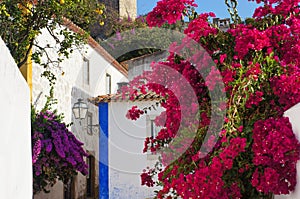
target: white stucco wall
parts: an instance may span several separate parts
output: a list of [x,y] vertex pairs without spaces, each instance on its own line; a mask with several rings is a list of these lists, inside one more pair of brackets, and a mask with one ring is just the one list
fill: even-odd
[[109,195],[111,199],[140,199],[154,197],[154,189],[145,186],[141,186],[141,180],[140,176],[143,170],[147,167],[153,167],[158,157],[156,156],[143,153],[144,143],[145,138],[149,136],[149,131],[150,127],[146,118],[149,116],[157,116],[163,110],[160,108],[156,111],[153,110],[144,115],[136,121],[129,120],[125,116],[127,112],[133,105],[137,105],[141,109],[150,106],[156,102],[111,102],[109,105],[109,179]]
[[32,170],[31,147],[30,113],[30,92],[26,82],[21,74],[9,52],[1,38],[0,39],[0,50],[1,54],[0,63],[0,89],[1,93],[0,102],[1,106],[0,123],[0,134],[1,138],[0,151],[0,198],[7,199],[32,199]]
[[[84,148],[96,158],[96,162],[98,162],[99,152],[99,143],[98,134],[88,135],[85,126],[88,124],[86,120],[81,121],[81,125],[78,120],[75,120],[72,114],[72,106],[80,97],[89,105],[89,110],[93,115],[93,124],[98,124],[98,107],[92,104],[87,102],[88,98],[106,94],[106,75],[107,73],[111,75],[111,88],[112,92],[117,91],[117,82],[126,80],[123,75],[101,56],[95,49],[88,45],[85,45],[82,49],[78,49],[73,52],[68,59],[66,59],[61,63],[59,68],[50,67],[55,74],[57,79],[54,89],[54,97],[58,100],[58,104],[52,108],[57,108],[58,113],[64,113],[64,121],[67,123],[74,122],[70,129],[80,141],[84,143]],[[45,78],[40,76],[43,72],[44,68],[37,64],[33,63],[33,75],[32,79],[33,95],[33,102],[36,102],[36,107],[39,111],[44,105],[46,100],[45,95],[49,95],[49,83]],[[80,198],[85,198],[86,190],[86,177],[79,173],[76,177],[75,190],[75,199]],[[58,199],[63,199],[63,192],[62,183],[50,190],[52,191],[48,194],[40,194],[34,197],[37,199],[53,198]],[[50,34],[46,30],[42,30],[42,34],[36,39],[37,44],[41,46],[45,46],[49,44],[54,47],[56,43]],[[84,83],[84,74],[83,70],[84,58],[89,61],[89,84]],[[55,58],[57,55],[53,52],[49,51],[49,55]],[[96,179],[95,183],[98,187],[98,171],[96,171]],[[98,164],[95,165],[98,169]]]
[[35,199],[64,199],[63,192],[64,191],[63,188],[63,183],[61,182],[57,182],[53,187],[49,187],[48,190],[50,190],[50,193],[48,193],[40,192],[40,193],[35,195],[34,198]]
[[[51,71],[55,72],[57,79],[56,84],[54,89],[54,93],[59,102],[57,106],[59,112],[65,113],[65,122],[71,122],[71,108],[73,104],[71,102],[71,92],[73,87],[77,87],[92,97],[106,94],[106,73],[110,74],[112,78],[111,87],[112,85],[112,92],[116,91],[118,82],[127,80],[124,76],[92,48],[88,45],[86,45],[80,50],[76,50],[70,55],[69,59],[66,59],[61,63],[59,68],[51,67]],[[37,103],[37,108],[40,109],[44,105],[45,101],[44,95],[47,95],[49,90],[48,82],[45,78],[40,76],[45,69],[37,64],[33,63],[33,103],[42,91],[43,92]],[[46,30],[42,30],[42,34],[36,39],[37,43],[41,46],[46,46],[48,43],[55,44],[54,40]],[[88,85],[83,82],[83,59],[85,58],[89,60],[90,70],[90,84]],[[52,52],[49,53],[55,58],[57,56]],[[62,75],[63,71],[65,75]]]

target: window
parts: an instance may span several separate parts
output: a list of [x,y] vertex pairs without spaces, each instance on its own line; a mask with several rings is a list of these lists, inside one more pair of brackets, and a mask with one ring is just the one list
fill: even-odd
[[111,94],[111,75],[110,74],[106,74],[106,94]]
[[87,182],[86,191],[87,197],[93,197],[94,195],[95,178],[95,172],[94,174],[95,168],[95,164],[94,157],[91,155],[90,154],[87,158],[88,171],[87,178]]
[[147,136],[149,136],[155,138],[158,134],[159,130],[160,132],[160,127],[156,126],[155,124],[155,120],[156,116],[152,115],[147,115]]
[[85,85],[89,85],[90,83],[90,73],[89,60],[85,58],[83,60],[83,81]]
[[[161,127],[155,125],[155,120],[156,116],[154,115],[147,115],[147,120],[146,118],[147,124],[147,135],[145,136],[149,137],[156,138],[156,137],[161,129]],[[147,152],[148,157],[147,155],[148,160],[154,160],[158,154],[155,151],[153,154],[149,148],[148,154]],[[155,144],[153,143],[151,143],[151,147],[154,147]]]
[[75,188],[74,185],[75,187],[74,182],[74,177],[72,177],[68,182],[64,184],[64,199],[70,199],[74,198],[74,192]]
[[93,116],[91,112],[88,112],[87,115],[87,132],[90,136],[91,135],[93,134],[92,130]]
[[157,126],[155,125],[155,121],[156,120],[152,119],[150,121],[150,136],[154,138],[156,137],[159,131]]

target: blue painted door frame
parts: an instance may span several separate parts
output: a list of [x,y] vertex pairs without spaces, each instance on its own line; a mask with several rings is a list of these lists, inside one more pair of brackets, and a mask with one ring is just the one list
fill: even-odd
[[99,199],[109,199],[109,158],[108,149],[109,129],[109,116],[108,103],[100,103],[98,104],[99,116],[99,123],[100,127],[99,136],[99,184]]

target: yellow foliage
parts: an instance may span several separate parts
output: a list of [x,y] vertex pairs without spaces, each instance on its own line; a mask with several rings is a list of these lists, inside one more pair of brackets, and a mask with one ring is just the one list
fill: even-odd
[[4,6],[3,4],[0,8],[0,15],[2,12],[6,15],[4,16],[10,17],[10,14],[7,12],[5,4]]
[[97,9],[94,11],[100,15],[104,14],[103,13],[103,10],[101,9]]

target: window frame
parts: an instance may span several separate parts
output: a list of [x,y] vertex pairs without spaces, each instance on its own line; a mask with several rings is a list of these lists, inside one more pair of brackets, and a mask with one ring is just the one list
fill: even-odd
[[87,197],[94,197],[95,193],[95,175],[95,157],[91,154],[90,153],[86,159],[86,162],[88,166],[88,172],[86,176],[86,191]]
[[[161,127],[155,125],[155,118],[158,116],[156,115],[147,115],[146,118],[146,136],[149,137],[153,136],[154,139],[158,134],[158,133],[161,129]],[[159,154],[155,152],[150,152],[152,151],[148,150],[147,155],[147,159],[150,160],[157,160]]]
[[85,57],[83,59],[83,81],[84,85],[90,85],[90,64],[89,60]]
[[111,89],[112,82],[112,78],[110,74],[108,73],[106,73],[105,79],[106,83],[105,81],[106,87],[106,94],[112,94],[112,87]]
[[93,133],[92,125],[93,123],[93,114],[92,113],[88,111],[86,115],[87,129],[87,134],[92,135]]

